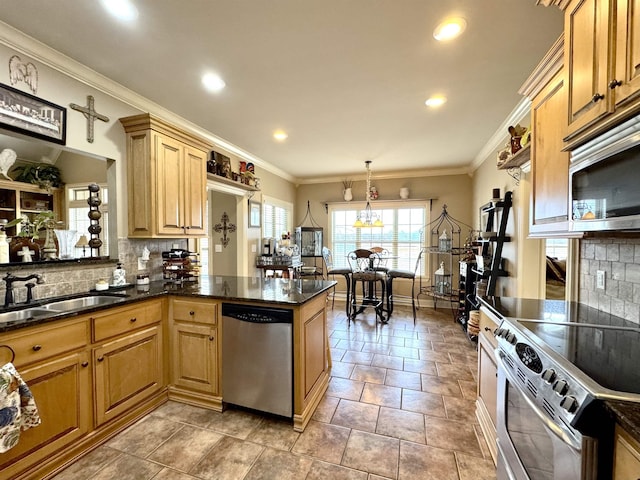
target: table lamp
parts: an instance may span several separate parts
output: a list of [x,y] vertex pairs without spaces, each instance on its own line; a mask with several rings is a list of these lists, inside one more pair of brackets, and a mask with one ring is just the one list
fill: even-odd
[[82,256],[85,257],[86,252],[86,248],[89,244],[87,237],[83,233],[78,240],[75,245],[75,248],[82,248],[83,254]]

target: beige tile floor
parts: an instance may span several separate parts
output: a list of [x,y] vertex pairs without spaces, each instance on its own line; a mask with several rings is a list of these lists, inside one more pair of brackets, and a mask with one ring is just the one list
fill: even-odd
[[495,469],[474,415],[477,355],[475,347],[453,321],[449,310],[420,308],[415,327],[409,309],[398,308],[387,325],[376,324],[373,309],[368,309],[349,327],[342,306],[337,303],[328,320],[333,366],[328,391],[303,434],[294,432],[289,421],[230,408],[221,413],[172,402],[166,403],[114,438],[56,476],[54,480],[155,480],[300,479],[313,480],[326,479],[365,480],[398,479],[470,480],[495,479]]

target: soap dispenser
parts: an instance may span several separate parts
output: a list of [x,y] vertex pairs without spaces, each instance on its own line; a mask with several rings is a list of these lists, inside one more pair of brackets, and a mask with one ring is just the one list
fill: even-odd
[[9,246],[8,239],[6,233],[5,228],[7,221],[5,220],[0,220],[0,263],[9,263],[10,259],[9,258]]
[[122,264],[118,263],[116,268],[114,269],[113,274],[113,286],[122,286],[126,285],[126,271],[122,268]]

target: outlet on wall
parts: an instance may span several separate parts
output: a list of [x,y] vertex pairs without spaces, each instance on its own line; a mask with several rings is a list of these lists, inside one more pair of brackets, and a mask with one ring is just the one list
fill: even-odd
[[601,270],[597,270],[596,281],[596,288],[599,289],[605,289],[605,271]]

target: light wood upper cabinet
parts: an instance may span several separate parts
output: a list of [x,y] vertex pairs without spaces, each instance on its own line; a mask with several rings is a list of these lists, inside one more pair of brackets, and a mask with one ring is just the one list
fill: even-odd
[[570,149],[583,143],[640,111],[640,55],[640,0],[571,0],[565,12],[565,64],[568,93],[568,128],[565,140]]
[[640,92],[640,0],[618,0],[614,5],[616,14],[615,45],[615,64],[614,75],[609,84],[609,88],[614,92],[614,100],[616,108],[622,107],[628,103],[638,99]]
[[530,234],[550,232],[568,231],[569,209],[569,153],[562,151],[564,144],[563,139],[567,129],[566,119],[567,99],[563,72],[559,71],[549,82],[532,100],[531,113],[531,121],[533,134],[531,171],[532,184]]
[[128,192],[129,214],[129,237],[146,238],[155,238],[160,237],[181,238],[205,235],[206,179],[206,169],[207,153],[211,147],[204,141],[148,114],[119,119],[127,132]]
[[570,135],[585,128],[609,112],[610,99],[607,86],[609,75],[608,49],[609,45],[609,0],[574,0],[569,5],[565,13],[565,66],[569,85],[568,98],[568,112],[569,116],[568,133]]

